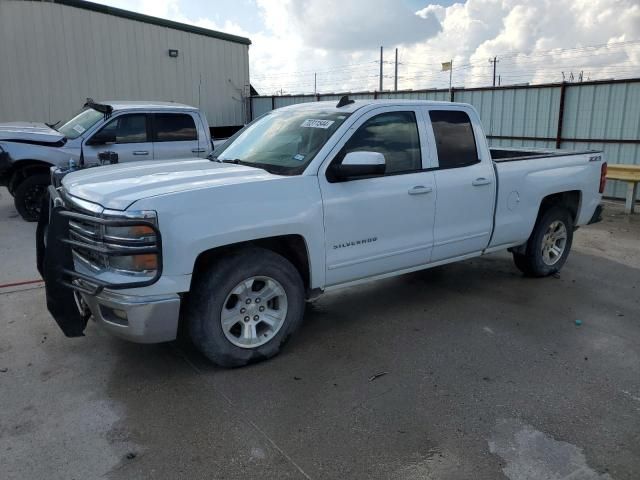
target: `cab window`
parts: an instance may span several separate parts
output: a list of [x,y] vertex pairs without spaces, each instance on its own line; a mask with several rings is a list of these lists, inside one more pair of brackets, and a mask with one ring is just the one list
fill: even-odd
[[188,114],[167,113],[167,114],[154,114],[155,137],[154,142],[180,141],[192,141],[197,140],[197,135],[196,126],[193,117]]
[[386,166],[385,174],[395,174],[416,171],[422,168],[420,141],[415,113],[410,111],[399,111],[379,114],[371,118],[361,125],[347,142],[341,151],[340,160],[348,153],[362,151],[371,151],[384,154]]
[[453,168],[471,165],[479,162],[477,149],[471,121],[467,113],[457,110],[430,110],[429,114],[432,125],[437,150],[439,166],[441,168]]
[[115,143],[119,144],[136,143],[141,143],[148,142],[147,129],[147,114],[127,114],[116,117],[112,120],[95,135],[100,138],[115,138]]

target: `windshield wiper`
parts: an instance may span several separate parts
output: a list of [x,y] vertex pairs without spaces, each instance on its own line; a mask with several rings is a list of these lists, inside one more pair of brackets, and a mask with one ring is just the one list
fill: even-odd
[[231,163],[233,164],[247,166],[265,170],[265,171],[269,172],[268,166],[264,164],[257,163],[244,161],[239,159],[226,159],[220,160],[216,158],[215,160],[221,163]]

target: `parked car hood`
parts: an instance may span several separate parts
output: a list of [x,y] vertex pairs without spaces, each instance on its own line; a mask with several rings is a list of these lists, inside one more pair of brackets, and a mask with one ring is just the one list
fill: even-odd
[[62,184],[66,192],[72,196],[97,204],[109,209],[124,210],[136,201],[149,197],[196,189],[280,178],[261,169],[231,164],[215,162],[205,159],[183,160],[145,161],[89,168],[71,173],[64,177]]
[[10,123],[0,123],[0,140],[9,141],[13,140],[25,143],[34,143],[38,144],[45,143],[55,143],[60,141],[65,138],[63,134],[51,128],[44,123],[22,122],[14,122]]

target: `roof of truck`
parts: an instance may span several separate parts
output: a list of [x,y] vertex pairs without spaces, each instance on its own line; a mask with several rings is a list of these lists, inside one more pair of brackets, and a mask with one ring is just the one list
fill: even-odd
[[121,110],[155,110],[172,109],[197,110],[197,108],[189,105],[172,102],[150,101],[129,101],[113,100],[115,101],[106,100],[98,102],[99,103],[108,105],[112,107],[114,111]]
[[342,111],[351,113],[360,108],[370,105],[413,105],[436,106],[468,106],[468,104],[456,102],[406,99],[359,99],[341,107],[337,107],[339,100],[331,101],[309,102],[300,104],[290,105],[281,109],[306,109],[315,110],[320,109]]

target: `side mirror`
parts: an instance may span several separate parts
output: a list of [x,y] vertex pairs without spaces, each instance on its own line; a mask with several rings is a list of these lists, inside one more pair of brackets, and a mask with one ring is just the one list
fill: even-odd
[[105,132],[98,132],[91,138],[87,142],[88,145],[101,145],[116,144],[116,135]]
[[110,151],[106,151],[98,153],[98,158],[100,165],[110,165],[117,164],[118,162],[118,155],[116,152]]
[[384,155],[378,152],[364,151],[350,152],[344,157],[342,162],[331,167],[331,176],[334,181],[343,181],[363,177],[381,175],[385,174],[386,164]]

